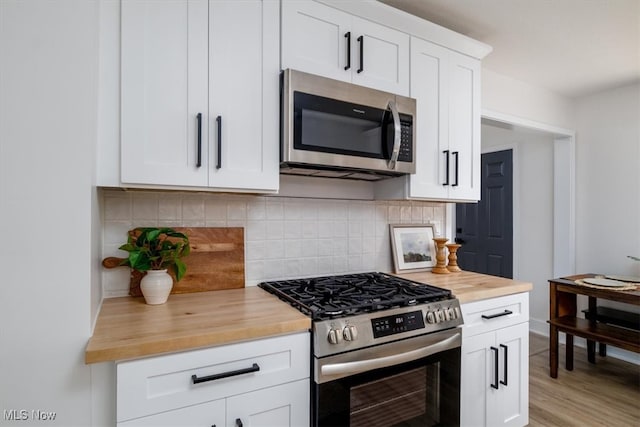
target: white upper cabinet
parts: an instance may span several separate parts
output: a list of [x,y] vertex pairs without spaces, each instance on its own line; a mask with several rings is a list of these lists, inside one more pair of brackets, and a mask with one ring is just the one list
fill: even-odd
[[478,201],[480,197],[480,61],[430,42],[413,37],[411,41],[411,97],[416,98],[416,174],[378,183],[376,193],[379,198],[408,198],[450,201]]
[[278,109],[279,37],[279,11],[277,2],[254,0],[242,1],[198,0],[168,1],[128,0],[122,2],[121,85],[121,178],[123,185],[188,186],[243,190],[274,191],[278,189],[279,159]]
[[208,109],[208,1],[132,1],[122,1],[121,45],[121,178],[123,183],[200,186],[208,186],[207,167],[197,167],[197,140],[198,136],[197,115],[201,113],[204,136],[202,158],[207,158],[206,136]]
[[409,54],[410,36],[400,31],[353,15],[314,1],[300,1],[282,0],[282,69],[290,68],[326,77],[349,82],[406,96],[409,94]]

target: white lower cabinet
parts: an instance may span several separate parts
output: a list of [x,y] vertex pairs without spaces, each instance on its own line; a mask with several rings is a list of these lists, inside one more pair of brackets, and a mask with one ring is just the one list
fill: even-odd
[[529,366],[528,347],[529,343],[528,302],[528,293],[523,293],[463,304],[462,309],[465,324],[463,328],[461,379],[461,426],[524,426],[528,424],[528,409],[529,399],[528,388]]
[[117,426],[186,426],[227,427],[308,426],[310,393],[309,374],[309,333],[302,333],[180,353],[117,363]]

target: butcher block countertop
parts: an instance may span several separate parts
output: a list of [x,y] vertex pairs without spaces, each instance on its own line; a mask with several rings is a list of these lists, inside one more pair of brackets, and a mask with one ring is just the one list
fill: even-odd
[[533,288],[531,283],[476,273],[463,271],[461,272],[446,274],[434,274],[430,272],[422,272],[397,274],[397,276],[418,282],[424,283],[451,290],[461,303],[465,303],[517,293],[524,292],[528,292]]
[[284,302],[257,287],[170,295],[167,303],[155,306],[146,305],[142,297],[123,297],[104,299],[93,335],[90,339],[85,351],[85,364],[135,358],[225,344],[277,335],[307,331],[311,326],[310,318]]
[[[310,318],[276,297],[257,287],[248,287],[239,289],[232,289],[171,295],[167,303],[156,306],[146,305],[142,297],[128,297],[110,298],[103,301],[94,332],[86,348],[85,363],[93,363],[129,359],[214,346],[277,335],[307,331],[311,326]],[[532,290],[532,284],[498,277],[463,271],[444,275],[427,272],[396,274],[407,279],[448,289],[463,303],[528,291]]]

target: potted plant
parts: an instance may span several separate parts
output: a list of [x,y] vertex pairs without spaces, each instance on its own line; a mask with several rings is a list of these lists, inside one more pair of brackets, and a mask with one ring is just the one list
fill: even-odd
[[146,303],[152,305],[165,303],[173,286],[173,279],[167,272],[167,268],[172,267],[177,281],[181,280],[186,271],[186,264],[180,259],[190,253],[190,246],[188,237],[183,233],[178,232],[171,228],[140,227],[129,232],[128,242],[118,248],[128,252],[128,257],[120,263],[141,272],[146,272],[140,283],[140,288],[145,298]]

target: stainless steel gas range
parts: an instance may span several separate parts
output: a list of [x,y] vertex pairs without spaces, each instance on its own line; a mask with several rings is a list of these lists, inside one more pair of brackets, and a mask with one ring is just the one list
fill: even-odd
[[258,285],[312,317],[312,358],[311,423],[313,427],[338,426],[365,426],[369,427],[455,425],[459,424],[461,326],[463,321],[459,303],[448,290],[414,282],[383,273],[366,273],[264,282]]

